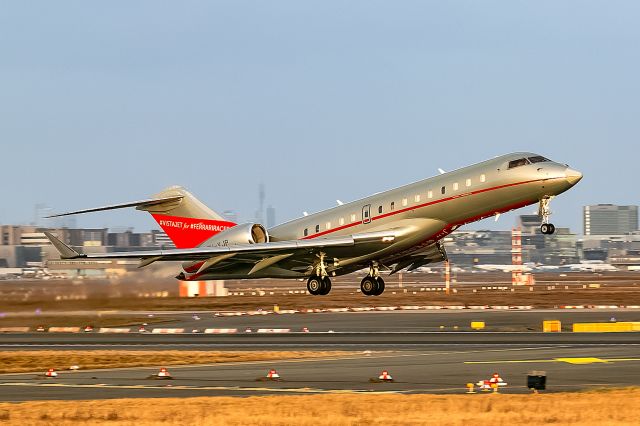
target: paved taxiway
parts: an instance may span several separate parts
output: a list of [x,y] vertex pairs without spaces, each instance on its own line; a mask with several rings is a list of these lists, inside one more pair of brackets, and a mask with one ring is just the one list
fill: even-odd
[[[496,370],[509,385],[500,391],[507,393],[526,393],[526,373],[531,370],[545,370],[548,378],[548,391],[564,391],[600,387],[640,385],[640,355],[636,345],[612,345],[592,347],[578,346],[537,346],[505,347],[497,345],[486,345],[481,347],[434,347],[424,350],[374,352],[369,355],[362,353],[337,358],[317,360],[291,360],[176,367],[170,368],[174,380],[155,380],[147,378],[158,368],[132,368],[70,372],[61,372],[57,379],[45,379],[34,374],[0,374],[0,400],[5,401],[64,399],[98,399],[128,397],[172,397],[234,395],[238,396],[280,394],[386,392],[409,393],[463,393],[466,383],[488,378]],[[394,377],[395,383],[370,383],[368,379],[377,377],[384,368]],[[282,378],[281,382],[259,381],[271,367],[277,369]]]
[[351,332],[311,333],[281,333],[197,334],[113,334],[49,333],[41,334],[33,333],[0,335],[0,350],[35,349],[66,349],[70,350],[89,349],[159,349],[262,350],[281,349],[340,350],[352,350],[375,349],[382,350],[428,348],[437,345],[464,347],[470,345],[596,345],[637,345],[640,349],[640,333],[585,333],[495,332]]
[[[195,329],[201,331],[207,328],[236,328],[243,331],[247,328],[288,328],[292,331],[300,331],[305,327],[311,331],[364,332],[383,331],[387,332],[400,331],[424,332],[440,330],[442,325],[446,331],[456,327],[460,330],[470,330],[470,321],[484,321],[488,331],[540,331],[544,320],[560,320],[567,331],[571,329],[571,324],[575,322],[607,322],[613,319],[620,321],[640,321],[640,309],[568,309],[526,310],[471,309],[407,310],[360,312],[336,312],[279,314],[226,316],[210,311],[115,311],[93,312],[84,311],[70,312],[47,312],[41,314],[49,316],[59,316],[64,318],[64,325],[57,321],[58,325],[85,326],[74,317],[100,314],[103,318],[118,317],[121,322],[126,322],[126,317],[151,317],[162,322],[149,324],[148,328],[177,327],[191,331]],[[6,314],[14,316],[34,316],[32,312]],[[137,330],[136,324],[132,323],[131,328]]]
[[[200,320],[193,319],[190,313],[163,313],[178,320],[160,327],[208,328],[238,328],[238,334],[201,334],[161,335],[157,334],[33,333],[0,335],[0,350],[43,349],[75,350],[82,349],[153,349],[270,350],[293,349],[357,351],[352,355],[334,359],[276,361],[173,367],[174,380],[164,381],[147,379],[160,367],[63,372],[55,379],[45,379],[34,374],[0,374],[0,400],[7,401],[48,399],[90,399],[132,397],[167,397],[221,395],[252,395],[355,392],[462,393],[467,382],[476,382],[498,371],[510,385],[502,392],[525,392],[526,372],[532,370],[546,370],[550,391],[574,390],[602,386],[621,386],[640,385],[640,333],[553,333],[500,331],[449,331],[456,325],[462,330],[473,320],[485,320],[488,330],[510,329],[539,330],[542,319],[561,319],[566,326],[573,322],[608,321],[613,315],[618,320],[637,321],[640,312],[629,310],[529,311],[471,311],[331,313],[229,317],[216,317],[209,313],[198,313]],[[244,333],[245,328],[290,328],[293,332],[307,326],[311,333],[294,332],[281,334]],[[370,383],[369,378],[376,377],[385,368],[397,381],[393,383]],[[280,382],[255,381],[275,367],[284,379]],[[375,351],[368,356],[363,351]]]
[[640,321],[640,309],[582,309],[570,310],[566,309],[548,310],[461,310],[382,311],[374,312],[315,313],[295,314],[216,317],[206,312],[198,314],[200,319],[195,321],[190,314],[170,314],[162,315],[177,319],[159,326],[174,327],[182,327],[189,330],[209,327],[245,329],[247,327],[254,329],[259,328],[289,328],[293,331],[300,331],[305,326],[311,331],[347,331],[361,332],[384,331],[436,331],[442,326],[450,330],[456,326],[460,329],[470,329],[470,321],[485,321],[487,330],[496,331],[541,331],[543,320],[561,320],[566,330],[570,330],[572,322],[606,322],[614,318],[618,321]]

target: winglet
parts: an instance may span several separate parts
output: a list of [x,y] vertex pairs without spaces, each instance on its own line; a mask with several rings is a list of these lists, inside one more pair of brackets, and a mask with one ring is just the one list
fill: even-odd
[[79,253],[72,248],[61,241],[56,237],[52,234],[46,231],[45,230],[44,234],[54,246],[60,255],[61,259],[71,259],[81,257]]

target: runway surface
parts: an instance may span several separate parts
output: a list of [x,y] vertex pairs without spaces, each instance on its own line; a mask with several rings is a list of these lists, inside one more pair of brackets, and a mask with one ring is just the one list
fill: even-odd
[[593,309],[575,310],[560,309],[556,310],[448,310],[396,311],[327,313],[242,316],[232,317],[214,316],[207,312],[197,314],[200,320],[194,320],[191,314],[178,313],[162,315],[177,319],[161,326],[182,327],[189,329],[201,329],[209,327],[230,328],[290,328],[294,331],[299,331],[306,326],[310,331],[352,331],[363,332],[386,331],[437,331],[442,326],[448,331],[457,326],[460,330],[470,330],[470,321],[485,321],[487,331],[541,331],[543,320],[562,320],[565,330],[570,330],[572,322],[606,322],[612,319],[619,321],[640,321],[640,310],[612,309]]
[[434,345],[461,346],[474,345],[611,345],[638,345],[640,351],[640,333],[595,333],[481,332],[336,332],[332,333],[282,333],[196,334],[119,334],[43,333],[8,334],[0,336],[0,350],[35,349],[66,349],[70,350],[89,349],[189,349],[264,350],[279,349],[352,350],[375,349],[382,350],[428,348]]
[[[509,385],[501,389],[501,393],[526,393],[526,373],[531,370],[546,370],[549,392],[566,391],[598,387],[639,385],[640,356],[637,346],[605,346],[591,347],[561,346],[504,347],[496,344],[480,347],[434,347],[427,350],[374,352],[370,354],[360,353],[339,358],[316,360],[292,360],[177,367],[170,368],[174,380],[155,380],[147,378],[159,368],[133,368],[71,372],[62,372],[56,379],[46,379],[33,374],[0,374],[0,400],[9,401],[64,399],[69,400],[132,397],[157,397],[274,395],[320,393],[360,393],[383,392],[406,393],[464,393],[466,383],[487,379],[497,371]],[[387,370],[395,381],[391,383],[371,383],[368,379],[377,377],[382,370]],[[261,380],[271,368],[276,368],[282,379],[278,382]]]
[[[564,330],[571,331],[571,324],[577,322],[640,321],[640,309],[619,309],[570,309],[536,310],[479,310],[474,309],[454,310],[406,310],[359,312],[339,312],[276,314],[229,316],[210,311],[106,311],[42,312],[41,315],[64,318],[56,325],[85,326],[76,317],[98,316],[102,318],[119,318],[119,323],[126,323],[127,318],[137,318],[129,322],[131,330],[137,330],[139,318],[149,318],[149,328],[174,327],[201,331],[207,328],[237,328],[243,331],[247,328],[288,328],[294,331],[301,331],[304,327],[311,331],[362,332],[387,331],[418,332],[448,330],[470,330],[470,321],[485,321],[487,331],[541,331],[543,320],[561,320]],[[32,311],[6,314],[15,318],[23,317],[38,318]],[[48,326],[45,321],[37,323]],[[161,322],[152,324],[152,320]],[[18,320],[14,325],[21,325]]]
[[[172,367],[173,380],[155,380],[147,378],[161,367],[62,372],[56,380],[39,377],[46,369],[30,374],[0,374],[0,401],[66,399],[94,399],[132,397],[174,397],[232,395],[238,396],[282,394],[385,392],[412,393],[463,393],[466,383],[487,379],[496,371],[510,384],[500,391],[507,393],[528,392],[525,385],[527,371],[544,370],[548,375],[548,391],[569,391],[597,387],[640,386],[640,333],[543,333],[529,330],[539,330],[543,319],[560,319],[566,327],[574,322],[609,321],[613,315],[619,321],[638,321],[640,312],[622,310],[530,311],[469,311],[332,313],[222,317],[200,311],[196,320],[189,313],[166,312],[153,314],[176,318],[175,322],[152,327],[184,327],[188,332],[184,334],[16,333],[0,335],[0,350],[50,349],[67,350],[91,349],[267,350],[301,349],[353,351],[352,355],[334,359],[292,360]],[[202,331],[205,327],[238,328],[236,335],[191,333],[192,328]],[[371,383],[368,379],[377,377],[382,370],[388,370],[396,382],[390,383]],[[270,368],[277,369],[283,380],[278,382],[256,380],[264,377]],[[488,331],[467,331],[471,320],[485,320]],[[290,328],[292,332],[280,334],[254,333],[260,328]],[[254,332],[245,334],[244,327],[251,327]],[[307,326],[312,332],[299,332]]]

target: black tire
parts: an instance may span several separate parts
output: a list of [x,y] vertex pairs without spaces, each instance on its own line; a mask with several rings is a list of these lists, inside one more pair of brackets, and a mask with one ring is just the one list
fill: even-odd
[[555,233],[555,226],[552,224],[548,224],[549,228],[548,233],[548,235],[551,235]]
[[540,230],[542,234],[547,235],[549,234],[549,225],[545,223],[544,223],[540,226]]
[[322,288],[323,288],[322,279],[316,275],[312,275],[308,280],[307,284],[307,288],[310,294],[314,295],[318,295],[321,294]]
[[375,296],[379,296],[380,295],[384,292],[385,288],[385,284],[384,280],[380,277],[376,277],[377,288],[375,293],[374,294]]
[[331,281],[329,277],[326,277],[322,278],[322,287],[320,292],[318,293],[321,295],[328,295],[331,290]]
[[364,295],[370,296],[375,294],[377,290],[378,286],[378,285],[375,279],[369,276],[366,276],[361,282],[361,290]]

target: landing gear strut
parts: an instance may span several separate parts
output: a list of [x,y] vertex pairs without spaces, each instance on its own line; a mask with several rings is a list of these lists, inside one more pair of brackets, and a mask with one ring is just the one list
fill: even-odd
[[384,280],[379,276],[379,272],[377,263],[375,262],[371,264],[369,273],[361,282],[361,290],[364,295],[371,296],[379,296],[384,292],[385,286]]
[[539,209],[539,214],[542,218],[542,223],[540,229],[542,234],[549,235],[553,234],[555,231],[555,226],[551,223],[549,221],[551,215],[551,211],[549,207],[550,201],[552,197],[545,197],[540,200]]
[[319,257],[319,261],[315,267],[315,273],[311,275],[307,282],[307,288],[310,294],[315,295],[326,295],[330,292],[331,288],[331,281],[326,271],[326,267],[324,263],[325,254],[321,253],[317,256]]

